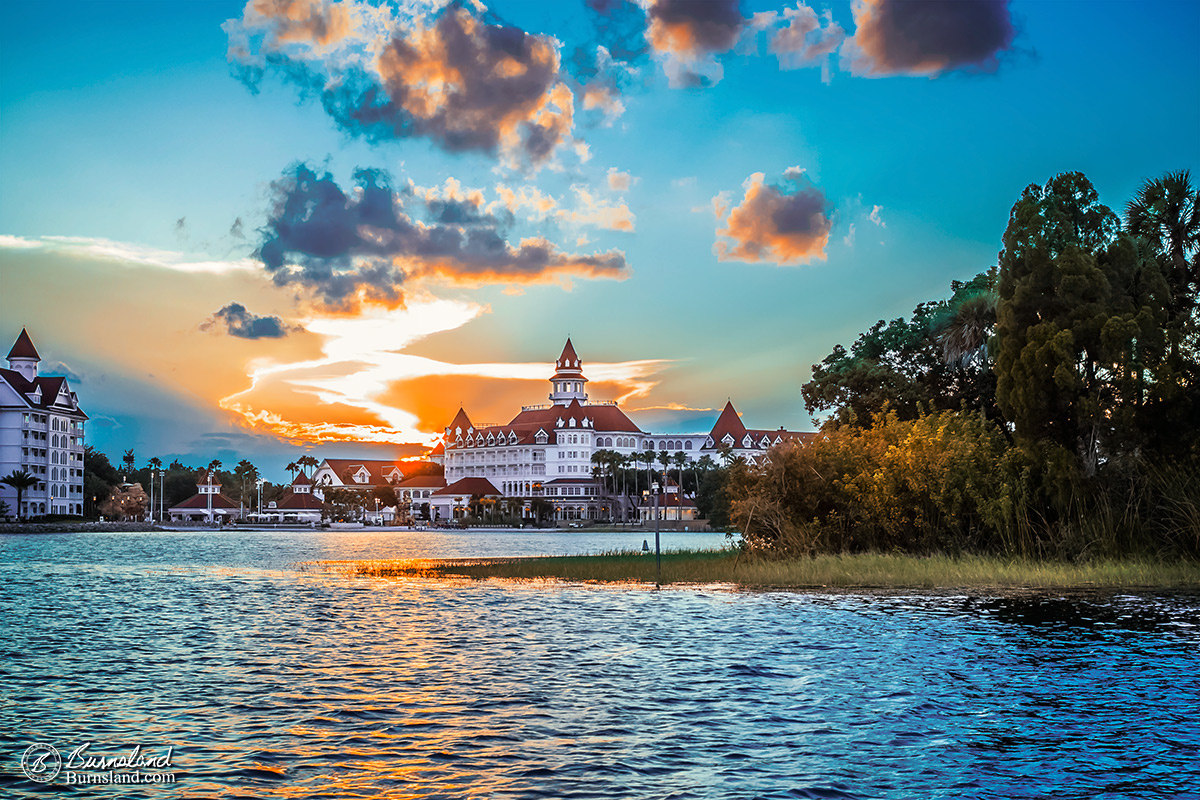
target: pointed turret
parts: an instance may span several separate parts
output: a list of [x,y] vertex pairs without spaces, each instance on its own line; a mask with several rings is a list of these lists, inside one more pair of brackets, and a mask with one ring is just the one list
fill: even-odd
[[17,372],[31,382],[37,378],[37,366],[41,359],[26,330],[23,328],[7,357],[9,368]]
[[548,398],[556,405],[568,405],[573,399],[586,403],[588,397],[584,390],[588,379],[582,374],[581,362],[577,355],[569,337],[556,364],[555,372],[550,380],[552,384],[552,391]]
[[718,447],[724,444],[734,447],[740,447],[742,440],[746,435],[747,431],[731,401],[728,401],[709,435],[714,447]]
[[458,439],[467,435],[468,431],[474,427],[464,409],[461,406],[450,424],[445,431],[446,442],[453,442]]
[[562,352],[557,362],[557,368],[560,370],[573,368],[580,369],[580,363],[570,338],[568,337]]

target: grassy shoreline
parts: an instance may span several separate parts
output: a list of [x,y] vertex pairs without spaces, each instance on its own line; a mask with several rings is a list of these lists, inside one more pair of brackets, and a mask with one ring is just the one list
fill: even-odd
[[[689,550],[664,552],[662,560],[662,584],[730,584],[752,587],[852,589],[1191,589],[1200,588],[1200,563],[1131,558],[1075,562],[1013,559],[975,555],[956,557],[877,554],[827,555],[799,559],[769,560],[750,558],[732,551]],[[610,552],[595,555],[481,559],[320,562],[325,567],[357,576],[533,580],[579,583],[655,583],[655,556],[632,552]]]

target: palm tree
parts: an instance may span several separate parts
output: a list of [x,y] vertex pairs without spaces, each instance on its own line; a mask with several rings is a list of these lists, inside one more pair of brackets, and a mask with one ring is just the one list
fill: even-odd
[[122,459],[122,464],[128,474],[133,473],[135,468],[135,455],[133,449],[127,449],[124,453]]
[[[1188,276],[1195,281],[1199,276],[1195,275],[1197,264],[1188,265],[1188,256],[1200,250],[1200,192],[1190,184],[1190,170],[1181,170],[1144,183],[1135,197],[1126,206],[1126,228],[1131,234],[1147,239],[1169,258],[1172,271],[1180,277]],[[1173,280],[1173,290],[1181,285]]]
[[289,474],[294,482],[296,474],[299,470],[299,467],[296,462],[290,462],[285,468],[289,473]]
[[943,360],[948,364],[967,367],[977,360],[984,366],[988,363],[988,341],[995,329],[998,296],[994,289],[974,295],[960,303],[943,326],[939,337],[943,351]]
[[655,453],[651,450],[647,449],[639,452],[638,457],[641,462],[645,463],[647,470],[647,484],[649,489],[653,483],[651,470],[650,468],[655,459]]
[[[661,491],[664,503],[667,497],[666,488],[668,476],[667,468],[671,462],[671,456],[664,450],[658,452],[657,459],[663,468],[662,471]],[[668,518],[664,507],[662,512],[664,520]]]
[[679,502],[677,516],[678,521],[682,519],[683,482],[683,467],[687,464],[688,460],[687,455],[681,451],[677,451],[673,456],[672,460],[678,472],[678,482],[679,486],[677,499]]
[[148,466],[153,470],[161,469],[162,465],[162,460],[157,457],[152,457],[148,462]]
[[12,473],[0,479],[0,482],[13,488],[16,492],[16,508],[18,517],[18,521],[23,521],[22,504],[22,498],[25,490],[32,488],[38,484],[38,479],[24,470],[14,470]]
[[[296,463],[301,468],[313,466],[314,470],[318,466],[320,462],[310,455],[307,454],[297,459]],[[307,478],[307,471],[304,472]]]
[[220,459],[213,459],[208,466],[208,471],[209,471],[215,474],[221,469],[222,463]]
[[605,468],[608,463],[608,455],[609,451],[601,449],[593,452],[591,458],[593,480],[598,483],[602,492],[606,491],[606,485],[604,481],[605,475]]

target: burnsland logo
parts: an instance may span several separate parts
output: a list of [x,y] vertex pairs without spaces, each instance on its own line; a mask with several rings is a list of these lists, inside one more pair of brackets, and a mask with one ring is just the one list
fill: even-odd
[[62,767],[62,759],[56,748],[47,744],[32,744],[24,752],[21,759],[21,769],[30,780],[40,783],[49,783],[58,775]]
[[69,785],[175,783],[175,773],[164,771],[170,768],[174,748],[170,745],[159,755],[143,750],[142,745],[135,745],[127,754],[105,755],[91,753],[92,742],[86,742],[69,751],[64,759],[56,747],[40,743],[29,746],[21,756],[22,771],[32,781],[49,784],[61,775],[60,781]]

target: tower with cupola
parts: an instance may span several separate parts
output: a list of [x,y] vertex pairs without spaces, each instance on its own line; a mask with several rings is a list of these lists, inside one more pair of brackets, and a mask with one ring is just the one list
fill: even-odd
[[577,400],[582,404],[586,404],[588,398],[586,391],[587,378],[583,375],[581,364],[569,337],[561,354],[557,361],[554,375],[550,379],[553,388],[548,397],[554,405],[566,406]]

